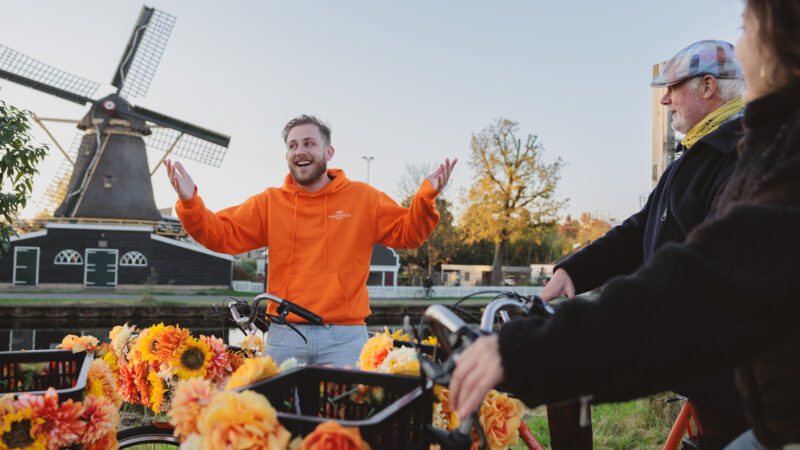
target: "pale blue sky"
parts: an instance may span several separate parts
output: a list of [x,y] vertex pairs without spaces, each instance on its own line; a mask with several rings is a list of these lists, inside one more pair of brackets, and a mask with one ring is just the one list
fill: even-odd
[[[652,66],[694,41],[711,38],[736,42],[740,34],[741,0],[494,1],[238,1],[158,0],[146,3],[178,18],[148,95],[134,103],[232,136],[231,146],[221,169],[186,163],[210,209],[219,209],[239,202],[269,186],[280,185],[287,171],[280,131],[288,120],[302,112],[316,115],[332,125],[335,154],[330,166],[343,168],[350,179],[366,180],[365,155],[374,156],[369,177],[374,186],[396,197],[398,181],[406,163],[460,158],[451,182],[457,187],[469,186],[474,176],[467,163],[470,137],[500,116],[520,122],[520,132],[538,134],[548,160],[559,156],[567,163],[557,192],[570,203],[564,213],[590,212],[622,219],[639,209],[639,196],[650,190],[651,144]],[[142,5],[139,1],[65,1],[4,0],[0,17],[0,43],[66,71],[102,83],[98,96],[111,92],[110,81]],[[0,99],[47,117],[80,118],[87,109],[0,79]],[[152,181],[158,207],[171,206],[176,199],[161,168]],[[70,145],[74,131],[68,126],[53,126],[62,144]],[[44,190],[56,164],[48,161],[36,189]],[[458,189],[449,189],[448,198],[457,200]]]

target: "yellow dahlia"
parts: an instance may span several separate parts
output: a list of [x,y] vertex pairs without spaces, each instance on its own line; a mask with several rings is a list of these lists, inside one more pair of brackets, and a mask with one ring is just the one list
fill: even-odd
[[428,338],[422,341],[422,344],[428,344],[434,346],[438,345],[438,341],[436,337],[434,336],[428,336]]
[[392,337],[382,333],[377,333],[368,339],[362,348],[361,354],[357,364],[357,367],[363,370],[374,371],[383,361],[389,351],[393,349],[393,341]]
[[387,326],[384,326],[384,330],[383,334],[389,335],[392,339],[406,341],[410,341],[409,337],[402,328],[399,328],[392,333]]
[[147,377],[151,387],[150,390],[150,401],[152,410],[157,414],[163,410],[162,406],[165,399],[165,395],[166,389],[163,381],[155,371],[150,371]]
[[252,391],[235,392],[225,391],[215,397],[201,415],[198,428],[202,431],[206,449],[238,449],[261,450],[286,448],[291,437],[291,433],[281,426],[277,419],[277,413],[265,397]]
[[278,366],[270,356],[247,359],[242,366],[233,373],[224,390],[231,390],[252,384],[275,376],[278,372]]
[[163,323],[159,323],[158,325],[154,325],[142,331],[138,338],[137,349],[139,352],[143,361],[152,362],[156,361],[159,348],[159,338],[165,327]]
[[185,379],[197,377],[205,377],[212,355],[207,345],[202,341],[190,337],[184,343],[174,354],[170,364],[175,370],[175,374],[181,379]]
[[44,422],[43,418],[35,417],[32,408],[28,407],[5,415],[2,421],[2,429],[0,429],[0,450],[12,449],[33,450],[44,450],[47,443],[47,438],[41,431],[41,427]]
[[175,428],[174,435],[185,437],[193,433],[199,433],[197,425],[199,417],[204,408],[210,403],[216,392],[209,380],[198,378],[191,378],[191,379],[179,381],[176,388],[172,401],[172,407],[169,412],[170,422]]

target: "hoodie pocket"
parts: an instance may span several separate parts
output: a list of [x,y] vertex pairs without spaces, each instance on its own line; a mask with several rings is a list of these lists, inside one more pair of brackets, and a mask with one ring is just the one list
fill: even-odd
[[[288,293],[288,300],[301,306],[322,317],[324,322],[328,322],[332,311],[343,307],[346,300],[341,286],[335,273],[299,272],[290,277]],[[290,314],[289,321],[302,321],[297,317]]]

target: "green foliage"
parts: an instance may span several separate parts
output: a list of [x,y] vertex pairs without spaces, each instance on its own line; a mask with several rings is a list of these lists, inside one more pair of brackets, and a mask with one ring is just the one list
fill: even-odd
[[[429,238],[425,241],[421,247],[414,249],[403,249],[398,251],[400,258],[401,266],[406,267],[419,266],[427,277],[431,275],[435,267],[452,260],[461,244],[461,240],[453,223],[454,219],[450,202],[438,195],[436,199],[436,206],[440,216],[439,223]],[[412,197],[408,197],[403,203],[404,207],[410,205]]]
[[3,155],[0,161],[0,185],[3,189],[0,193],[0,246],[3,252],[7,252],[10,247],[10,237],[16,234],[13,225],[18,210],[25,207],[33,187],[33,176],[38,173],[36,165],[43,160],[47,153],[47,146],[34,144],[30,135],[30,113],[6,104],[0,100],[0,151]]

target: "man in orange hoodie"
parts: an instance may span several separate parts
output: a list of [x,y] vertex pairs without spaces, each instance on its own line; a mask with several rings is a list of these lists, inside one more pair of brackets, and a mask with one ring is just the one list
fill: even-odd
[[272,325],[267,335],[267,353],[279,363],[294,356],[300,363],[354,366],[367,337],[365,319],[370,313],[368,292],[366,286],[372,250],[375,242],[393,248],[417,248],[428,238],[438,223],[439,215],[435,207],[435,197],[446,185],[457,160],[447,161],[423,181],[409,208],[402,208],[388,196],[366,184],[349,180],[341,169],[327,169],[327,163],[334,156],[334,149],[330,144],[330,128],[314,117],[303,115],[290,121],[283,130],[289,172],[280,188],[269,188],[238,205],[214,213],[205,207],[190,176],[179,162],[165,161],[170,182],[179,196],[176,211],[185,229],[198,242],[213,251],[236,254],[265,246],[269,247],[268,291],[314,312],[323,318],[323,326],[305,325],[299,317],[288,316],[308,339],[307,344],[287,326]]

